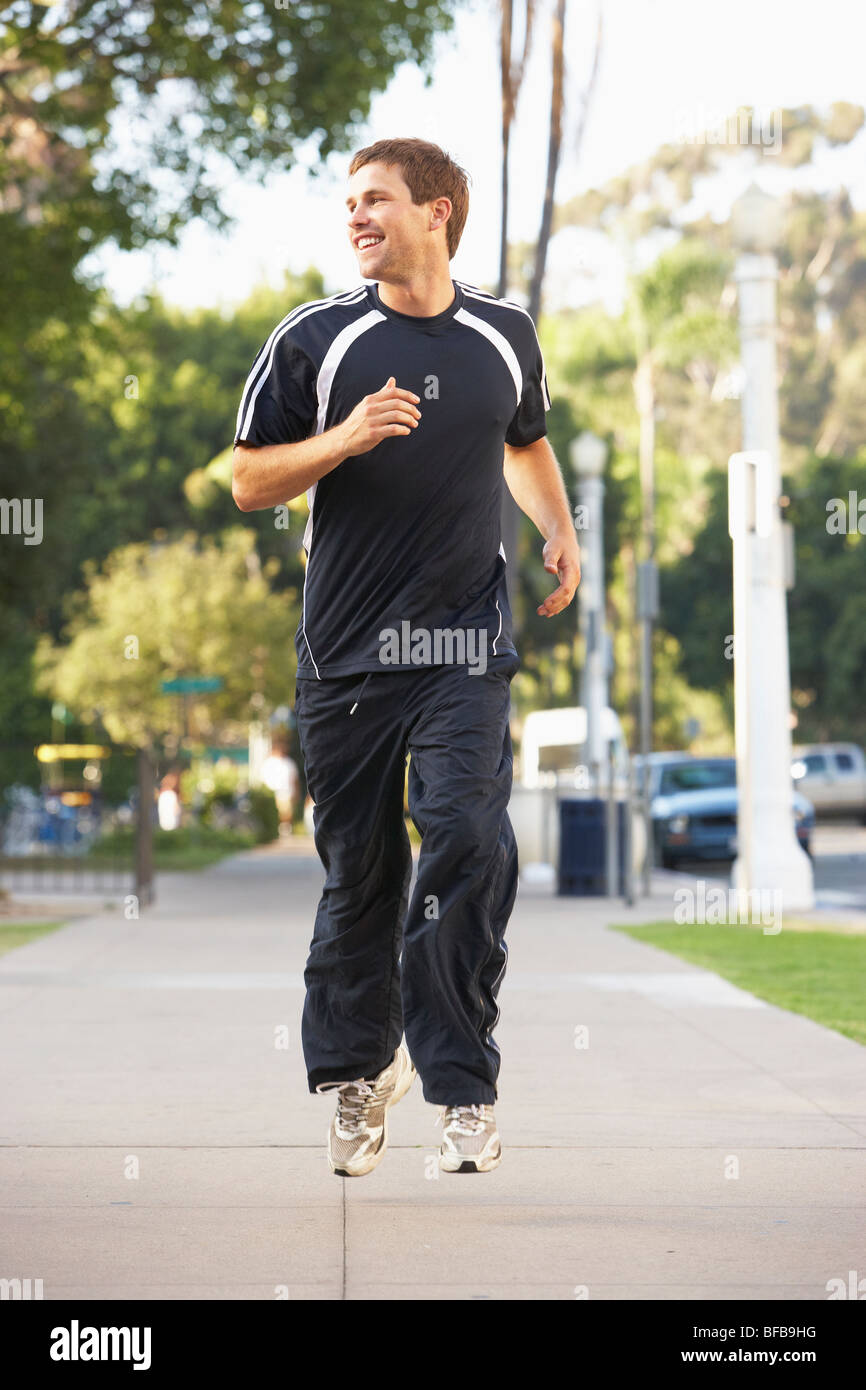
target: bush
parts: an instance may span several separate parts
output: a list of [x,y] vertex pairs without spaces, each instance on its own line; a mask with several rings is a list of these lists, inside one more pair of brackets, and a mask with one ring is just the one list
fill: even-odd
[[[252,830],[221,829],[198,825],[190,825],[171,831],[154,828],[154,865],[158,872],[169,870],[194,871],[208,867],[228,855],[252,848],[255,842]],[[134,832],[128,828],[121,828],[110,833],[94,845],[88,853],[91,863],[116,865],[119,860],[131,868],[134,854]]]
[[249,803],[249,816],[253,832],[257,843],[268,843],[278,838],[280,821],[278,808],[273,791],[265,787],[249,788],[245,798]]
[[236,819],[237,802],[234,790],[219,788],[202,794],[198,809],[198,815],[201,825],[216,828],[229,828]]

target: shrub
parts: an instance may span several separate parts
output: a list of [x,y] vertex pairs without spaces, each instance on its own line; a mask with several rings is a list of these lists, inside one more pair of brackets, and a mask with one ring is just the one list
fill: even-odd
[[280,821],[278,808],[273,791],[266,787],[255,787],[248,790],[245,797],[249,804],[248,816],[257,843],[268,843],[278,838]]

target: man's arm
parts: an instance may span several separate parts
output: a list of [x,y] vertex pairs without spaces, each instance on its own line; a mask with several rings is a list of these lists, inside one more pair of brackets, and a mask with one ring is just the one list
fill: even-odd
[[504,474],[508,488],[517,504],[532,521],[545,539],[543,554],[544,568],[559,577],[559,585],[537,610],[539,615],[552,616],[562,611],[570,604],[580,580],[580,554],[574,525],[560,469],[547,437],[543,437],[533,443],[522,447],[505,445]]
[[239,509],[246,512],[275,506],[289,501],[305,492],[314,482],[338,466],[345,457],[343,426],[337,426],[325,433],[298,442],[255,447],[236,445],[233,452],[232,496]]
[[234,447],[232,496],[241,511],[269,508],[299,496],[321,477],[332,471],[345,459],[371,450],[386,437],[410,433],[421,417],[416,404],[421,398],[411,392],[397,387],[392,376],[381,390],[363,398],[345,421],[325,432],[297,442],[249,447],[239,444]]

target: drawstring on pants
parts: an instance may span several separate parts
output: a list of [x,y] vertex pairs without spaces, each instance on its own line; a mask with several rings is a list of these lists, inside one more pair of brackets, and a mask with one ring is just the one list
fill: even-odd
[[373,673],[371,672],[366,675],[359,688],[355,702],[349,710],[350,715],[354,714],[360,702],[361,694],[367,682]]

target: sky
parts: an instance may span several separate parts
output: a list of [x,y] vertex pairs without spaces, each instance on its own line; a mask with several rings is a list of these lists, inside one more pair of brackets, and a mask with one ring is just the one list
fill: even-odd
[[[774,109],[844,100],[866,105],[866,7],[843,0],[726,0],[722,6],[702,0],[603,0],[604,38],[598,82],[580,150],[574,140],[595,30],[597,0],[571,0],[566,20],[567,110],[557,201],[602,183],[667,144],[716,123],[739,106],[748,104],[767,114],[765,139],[770,142]],[[259,283],[280,284],[285,271],[301,272],[313,264],[322,271],[329,293],[352,287],[361,280],[346,230],[344,200],[348,155],[336,155],[317,178],[300,168],[256,182],[238,179],[226,163],[224,205],[236,221],[227,233],[217,234],[198,221],[187,228],[177,249],[155,248],[127,254],[104,248],[95,259],[111,292],[123,303],[154,287],[170,302],[183,307],[234,305]],[[440,39],[430,88],[413,65],[400,68],[387,92],[376,98],[359,146],[385,136],[410,135],[436,141],[472,175],[470,214],[452,269],[453,277],[484,285],[495,284],[498,267],[500,116],[497,34],[493,0],[471,0],[451,35]],[[510,237],[516,240],[534,240],[540,216],[547,150],[549,0],[543,0],[533,55],[518,108],[512,150]],[[551,243],[546,303],[579,303],[584,292],[574,234],[565,232]],[[866,142],[861,135],[849,150],[829,155],[809,178],[827,188],[846,183],[857,206],[866,207]],[[612,302],[617,296],[617,273],[596,247],[592,294]],[[791,177],[779,171],[779,189]]]

